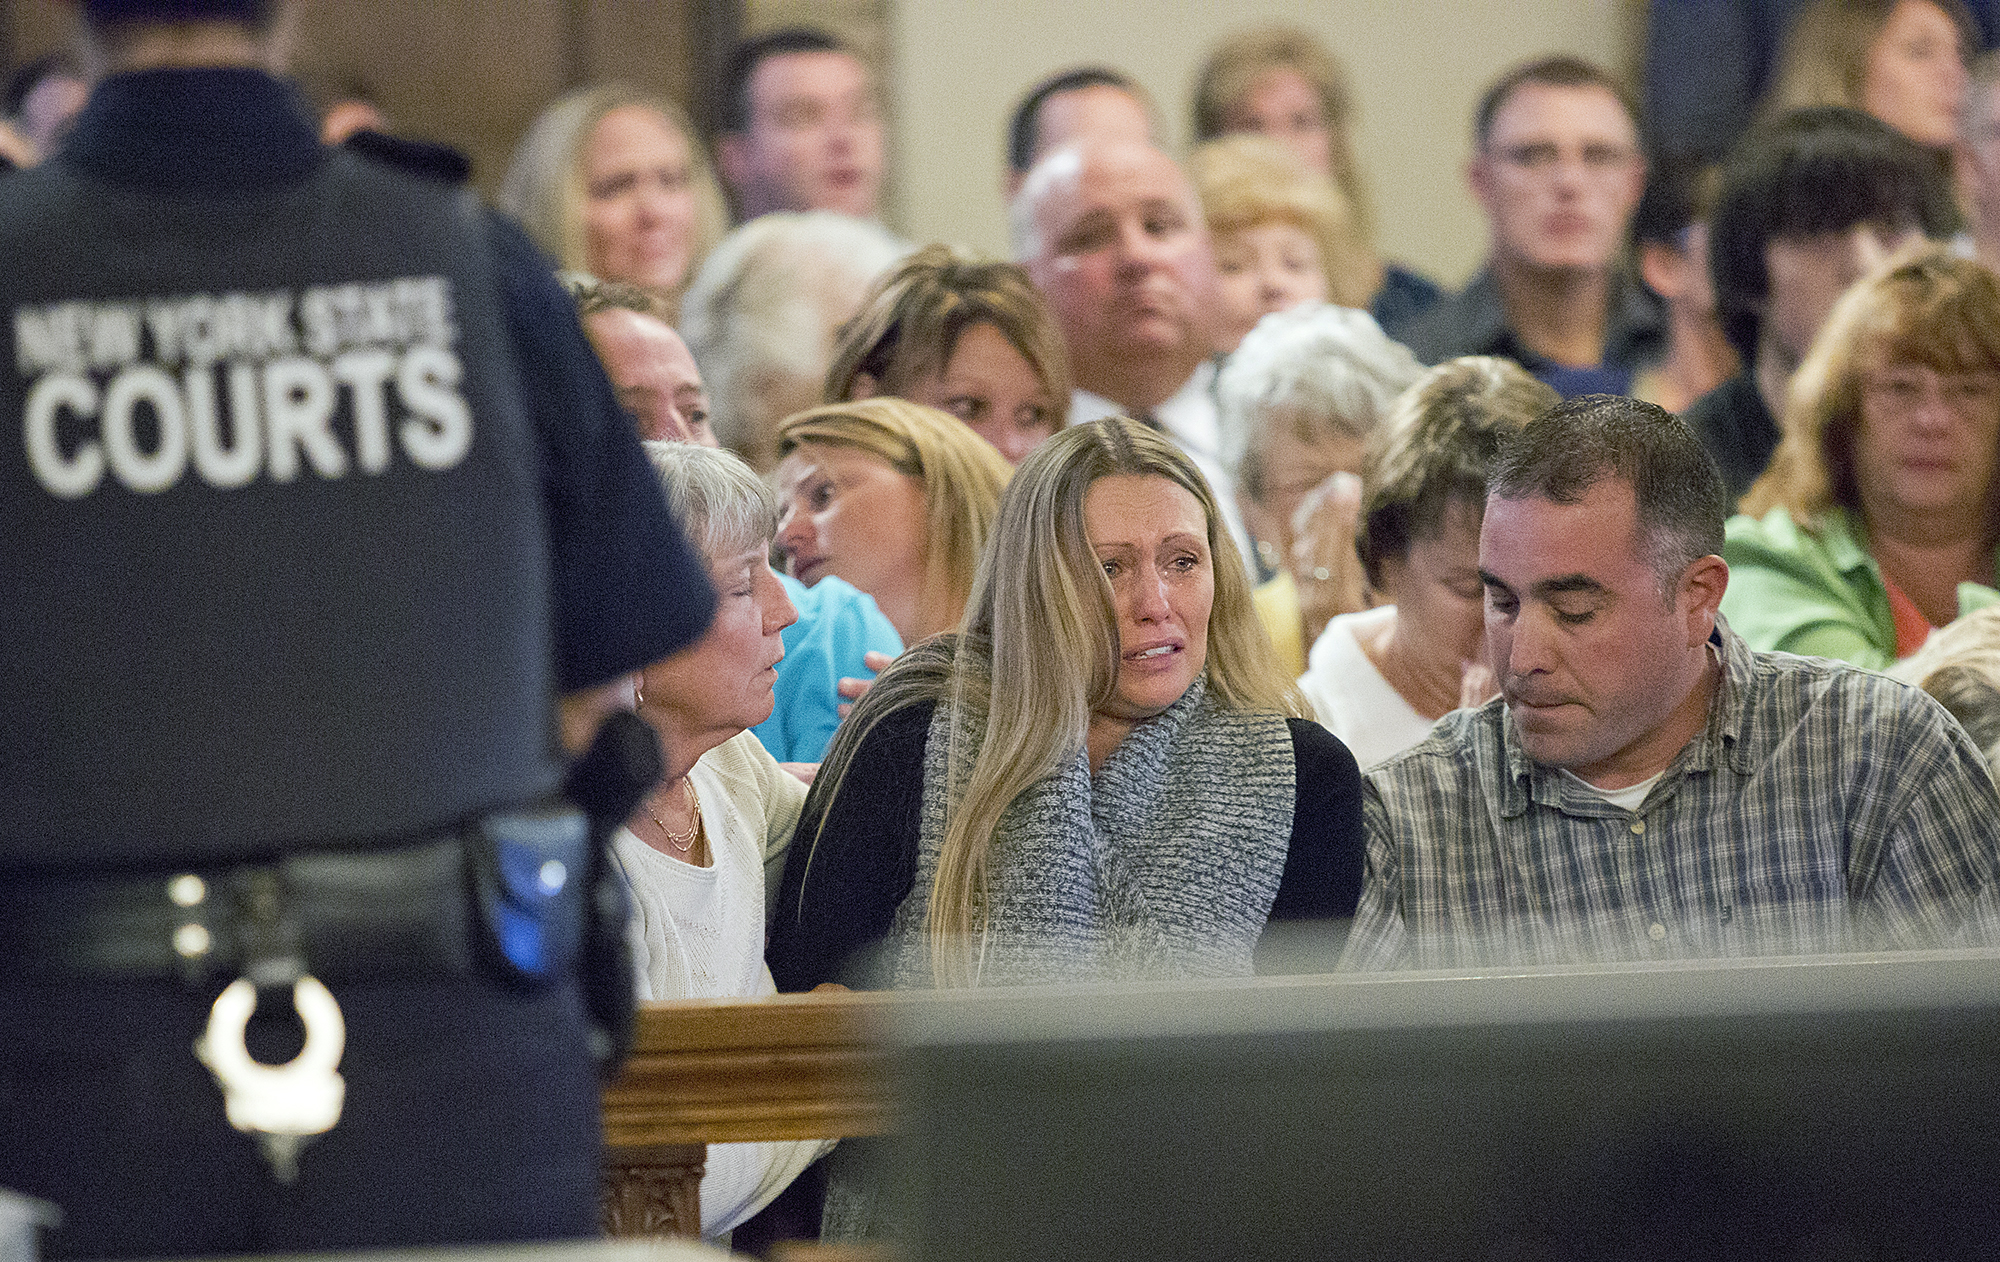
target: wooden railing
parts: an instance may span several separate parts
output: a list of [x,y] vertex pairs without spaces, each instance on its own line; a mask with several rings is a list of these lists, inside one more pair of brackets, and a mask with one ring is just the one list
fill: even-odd
[[775,996],[757,1001],[697,1000],[641,1005],[634,1050],[620,1076],[602,1094],[606,1155],[604,1214],[607,1230],[614,1236],[651,1235],[700,1236],[698,1188],[708,1143],[862,1136],[882,1133],[889,1126],[882,1032],[891,998],[883,994],[841,993]]

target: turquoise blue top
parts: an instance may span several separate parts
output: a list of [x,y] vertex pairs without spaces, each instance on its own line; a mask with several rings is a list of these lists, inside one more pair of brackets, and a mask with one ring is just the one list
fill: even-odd
[[779,575],[788,596],[798,611],[798,621],[781,633],[786,655],[779,665],[775,688],[776,704],[771,716],[752,730],[769,753],[780,762],[819,763],[839,722],[837,684],[842,677],[871,678],[872,672],[864,665],[864,653],[873,650],[896,656],[904,648],[896,630],[871,597],[838,578],[827,576],[809,588],[787,575]]

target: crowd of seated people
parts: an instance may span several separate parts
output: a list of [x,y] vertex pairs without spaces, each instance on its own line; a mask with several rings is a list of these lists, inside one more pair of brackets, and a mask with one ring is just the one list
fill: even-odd
[[[1467,179],[1490,232],[1482,266],[1454,293],[1381,255],[1373,193],[1352,141],[1357,92],[1325,41],[1290,26],[1239,32],[1192,75],[1194,151],[1177,159],[1148,88],[1109,64],[1063,68],[1025,91],[1005,129],[1011,258],[901,238],[877,219],[888,146],[875,75],[853,47],[803,27],[746,40],[716,93],[713,157],[681,105],[620,84],[584,85],[546,106],[523,135],[496,197],[570,282],[582,324],[722,600],[706,639],[632,679],[631,703],[677,753],[620,838],[644,997],[753,996],[832,983],[887,988],[1253,974],[1270,924],[1351,919],[1341,967],[1384,968],[2000,944],[2000,671],[1994,664],[2000,573],[2000,167],[2000,65],[1973,65],[1981,28],[1957,0],[1807,3],[1728,140],[1648,152],[1638,95],[1603,67],[1555,54],[1508,69],[1478,99]],[[819,1149],[758,1145],[710,1155],[703,1224],[721,1233],[769,1200]],[[18,75],[1,150],[23,165],[60,146],[64,65]]]

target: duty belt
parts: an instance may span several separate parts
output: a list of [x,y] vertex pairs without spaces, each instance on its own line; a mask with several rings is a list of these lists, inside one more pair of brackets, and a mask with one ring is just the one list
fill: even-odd
[[[592,853],[583,817],[565,806],[498,813],[456,832],[391,846],[293,853],[269,862],[152,873],[16,877],[0,883],[0,981],[181,978],[193,988],[235,975],[213,1002],[207,1028],[193,1049],[223,1090],[229,1122],[258,1139],[277,1179],[293,1182],[299,1146],[337,1123],[345,1092],[337,1067],[344,1048],[344,1021],[328,983],[479,974],[530,986],[570,973],[581,951],[583,894]],[[261,994],[286,990],[307,1035],[293,1061],[274,1067],[254,1060],[243,1037]]]

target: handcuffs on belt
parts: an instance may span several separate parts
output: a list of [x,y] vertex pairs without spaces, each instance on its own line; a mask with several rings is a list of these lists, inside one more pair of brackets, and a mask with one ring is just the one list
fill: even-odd
[[[304,963],[283,916],[282,897],[275,872],[252,872],[243,897],[243,972],[216,997],[204,1032],[194,1045],[195,1056],[208,1068],[223,1092],[227,1119],[235,1129],[254,1136],[279,1183],[296,1181],[298,1152],[309,1138],[329,1131],[339,1120],[346,1086],[336,1070],[345,1047],[345,1024],[339,1005],[325,985],[304,970]],[[304,1047],[287,1063],[271,1066],[254,1058],[245,1041],[246,1027],[258,1004],[259,990],[287,985],[305,1033]],[[169,881],[169,898],[191,915],[175,934],[175,949],[191,961],[207,954],[212,940],[197,911],[207,902],[206,882],[190,872]]]

